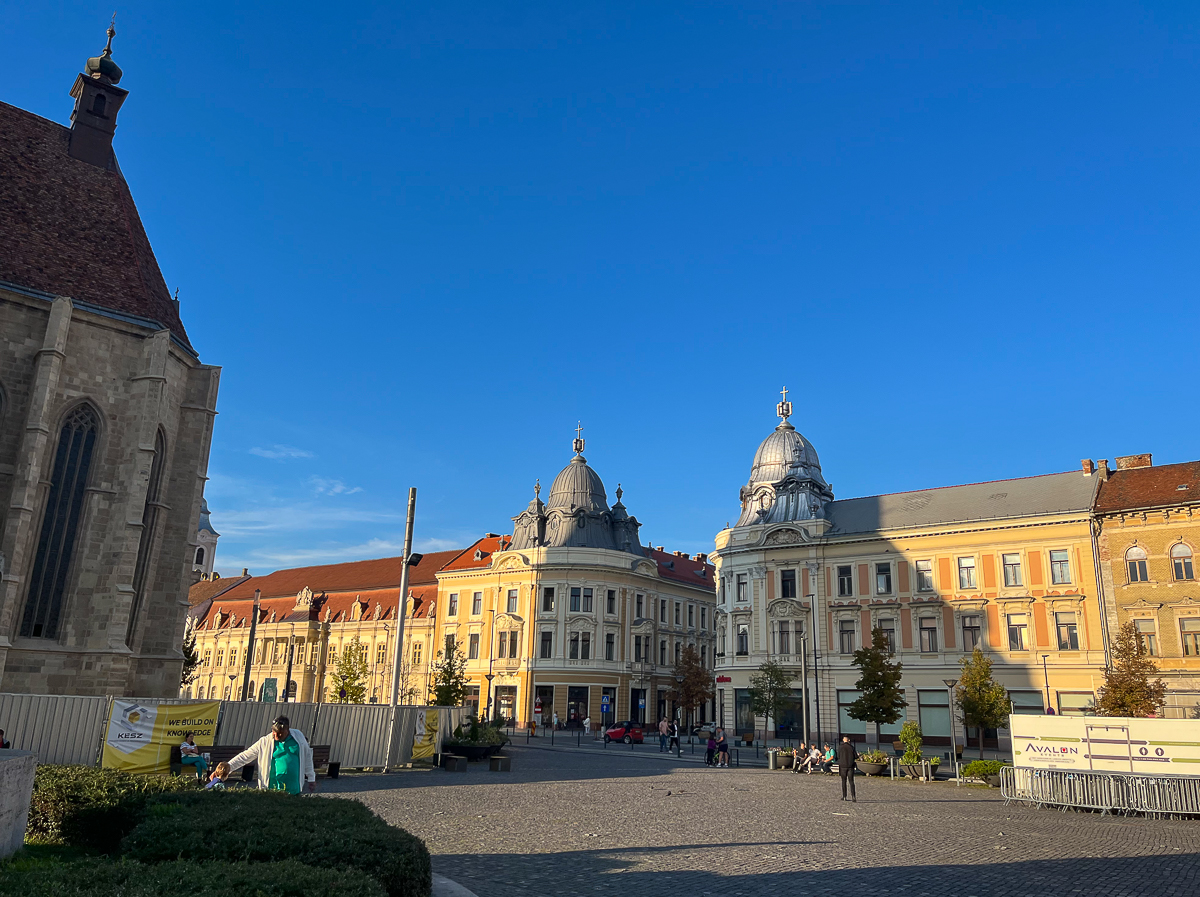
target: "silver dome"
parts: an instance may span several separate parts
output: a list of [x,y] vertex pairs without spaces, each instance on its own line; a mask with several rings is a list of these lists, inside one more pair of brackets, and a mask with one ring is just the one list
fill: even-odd
[[579,508],[590,511],[605,511],[609,510],[604,486],[598,474],[588,466],[584,457],[577,454],[553,481],[546,505],[547,510],[570,510]]
[[783,419],[773,432],[761,443],[755,455],[748,484],[740,489],[741,511],[737,526],[823,518],[825,514],[825,505],[834,498],[832,490],[823,477],[817,452],[810,442],[791,425],[787,418],[792,414],[792,405],[786,399],[778,405],[778,413]]

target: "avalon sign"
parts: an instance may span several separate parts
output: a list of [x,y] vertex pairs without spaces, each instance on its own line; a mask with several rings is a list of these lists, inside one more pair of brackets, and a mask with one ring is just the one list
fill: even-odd
[[1200,720],[1014,715],[1010,718],[1015,765],[1022,767],[1132,773],[1150,775],[1200,775]]

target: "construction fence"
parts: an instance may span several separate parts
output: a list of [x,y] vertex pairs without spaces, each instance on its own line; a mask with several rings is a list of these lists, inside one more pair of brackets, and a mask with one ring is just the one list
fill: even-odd
[[[410,764],[418,719],[424,720],[427,710],[438,710],[436,753],[441,754],[443,739],[459,725],[467,712],[464,708],[411,706],[393,707],[375,704],[277,703],[221,701],[214,744],[247,746],[270,731],[272,719],[285,714],[293,726],[303,732],[312,745],[330,745],[330,759],[346,769],[396,767]],[[175,699],[32,695],[0,693],[0,726],[13,749],[34,751],[39,763],[98,765],[113,700],[135,700],[143,704],[175,704],[187,702]]]
[[1095,810],[1103,813],[1126,814],[1138,813],[1153,816],[1200,816],[1200,776],[1156,776],[1097,771],[1085,771],[1005,767],[1001,771],[1001,792],[1007,803],[1014,802],[1042,808]]

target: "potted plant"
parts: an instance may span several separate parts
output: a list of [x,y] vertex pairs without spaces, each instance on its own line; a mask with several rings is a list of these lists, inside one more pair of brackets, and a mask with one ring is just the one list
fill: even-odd
[[994,760],[975,760],[963,767],[962,773],[965,778],[973,778],[984,782],[991,787],[1000,787],[1000,770],[1005,766],[1010,766],[1010,763]]
[[911,778],[924,780],[925,776],[922,763],[923,759],[921,748],[923,741],[923,736],[919,724],[913,720],[909,720],[902,726],[899,738],[905,749],[900,761],[902,771]]
[[881,775],[887,767],[889,762],[887,755],[878,749],[873,750],[860,754],[856,764],[857,770],[866,775]]
[[444,739],[445,752],[465,757],[469,761],[483,760],[500,751],[509,740],[498,728],[488,725],[482,725],[472,716],[466,729],[460,726],[455,729],[452,737]]

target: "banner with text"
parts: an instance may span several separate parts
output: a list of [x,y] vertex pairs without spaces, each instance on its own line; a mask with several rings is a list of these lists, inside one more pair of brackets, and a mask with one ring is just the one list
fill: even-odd
[[1048,769],[1115,772],[1154,775],[1200,775],[1200,720],[1102,717],[1085,716],[1077,717],[1014,714],[1010,718],[1015,766]]
[[439,714],[438,709],[428,709],[423,712],[418,709],[412,752],[412,760],[432,758],[436,750]]
[[220,705],[220,701],[170,704],[113,700],[106,731],[102,760],[103,766],[139,773],[169,773],[170,749],[182,743],[187,732],[193,733],[195,744],[203,749],[213,745]]

